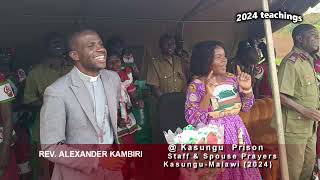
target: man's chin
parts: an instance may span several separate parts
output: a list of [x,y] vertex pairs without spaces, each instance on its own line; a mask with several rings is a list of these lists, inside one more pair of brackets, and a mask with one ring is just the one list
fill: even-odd
[[102,70],[102,69],[106,69],[106,66],[98,66],[97,69]]
[[101,64],[97,64],[91,69],[96,69],[94,70],[99,71],[103,69],[106,69],[107,65],[106,67],[106,63],[105,65]]

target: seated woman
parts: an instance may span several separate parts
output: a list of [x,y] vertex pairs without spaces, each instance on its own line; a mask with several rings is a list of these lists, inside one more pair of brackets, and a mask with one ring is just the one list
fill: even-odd
[[[254,103],[254,96],[252,91],[251,76],[248,74],[243,72],[242,73],[238,65],[236,76],[226,71],[227,60],[224,47],[222,43],[217,41],[206,41],[198,44],[194,47],[191,59],[191,72],[199,77],[190,83],[187,92],[185,107],[185,117],[188,123],[194,126],[203,125],[216,124],[214,125],[224,126],[224,144],[251,144],[250,138],[246,128],[239,115],[240,110],[243,111],[248,111]],[[262,179],[258,169],[231,168],[226,168],[222,173],[218,175],[217,179],[233,179],[233,178],[246,180],[247,179],[258,180]]]

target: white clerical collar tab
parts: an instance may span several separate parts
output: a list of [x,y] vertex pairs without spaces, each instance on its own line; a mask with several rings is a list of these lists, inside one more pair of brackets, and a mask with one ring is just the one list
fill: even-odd
[[77,68],[76,68],[79,74],[82,79],[90,82],[94,82],[97,81],[100,76],[100,73],[96,76],[95,77],[87,75],[83,73]]
[[90,82],[94,82],[97,81],[100,75],[99,73],[99,75],[95,77],[89,76],[90,80]]

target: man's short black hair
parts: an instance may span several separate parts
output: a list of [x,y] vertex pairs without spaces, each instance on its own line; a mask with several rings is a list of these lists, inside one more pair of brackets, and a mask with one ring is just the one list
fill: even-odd
[[108,60],[109,58],[109,57],[114,56],[120,59],[121,59],[122,55],[121,57],[121,54],[114,52],[110,53],[108,53]]
[[116,57],[120,59],[120,61],[122,56],[119,54],[114,52],[112,53],[109,54],[108,52],[107,62],[108,61],[110,60],[110,57]]
[[82,29],[80,30],[75,32],[70,35],[68,39],[68,49],[69,51],[74,50],[74,46],[76,41],[82,33],[94,33],[98,34],[97,31],[96,31],[92,29]]
[[316,29],[316,27],[310,24],[301,24],[297,26],[293,29],[292,33],[292,37],[295,44],[296,42],[296,37],[301,35],[304,32],[312,29]]
[[226,51],[222,42],[218,41],[205,41],[197,44],[193,47],[191,59],[190,64],[190,71],[192,75],[201,76],[203,76],[208,75],[212,62],[212,61],[214,54],[214,50],[218,47],[220,47],[224,49],[224,50],[226,54]]
[[248,42],[247,41],[243,41],[245,42],[239,43],[239,45],[238,50],[236,56],[237,60],[242,64],[246,64],[246,63],[250,62],[248,58],[250,53],[255,53],[257,56],[258,58],[258,54],[257,49]]
[[162,48],[162,46],[167,40],[171,40],[171,39],[175,40],[175,37],[172,35],[168,33],[161,35],[159,41],[159,47]]

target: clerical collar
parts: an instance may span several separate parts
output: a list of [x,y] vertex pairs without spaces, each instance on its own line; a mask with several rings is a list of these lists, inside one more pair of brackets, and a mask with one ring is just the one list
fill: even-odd
[[94,76],[89,76],[83,73],[77,68],[76,68],[80,77],[83,81],[89,82],[93,82],[97,81],[100,76],[100,74],[96,75],[98,76],[92,77]]

